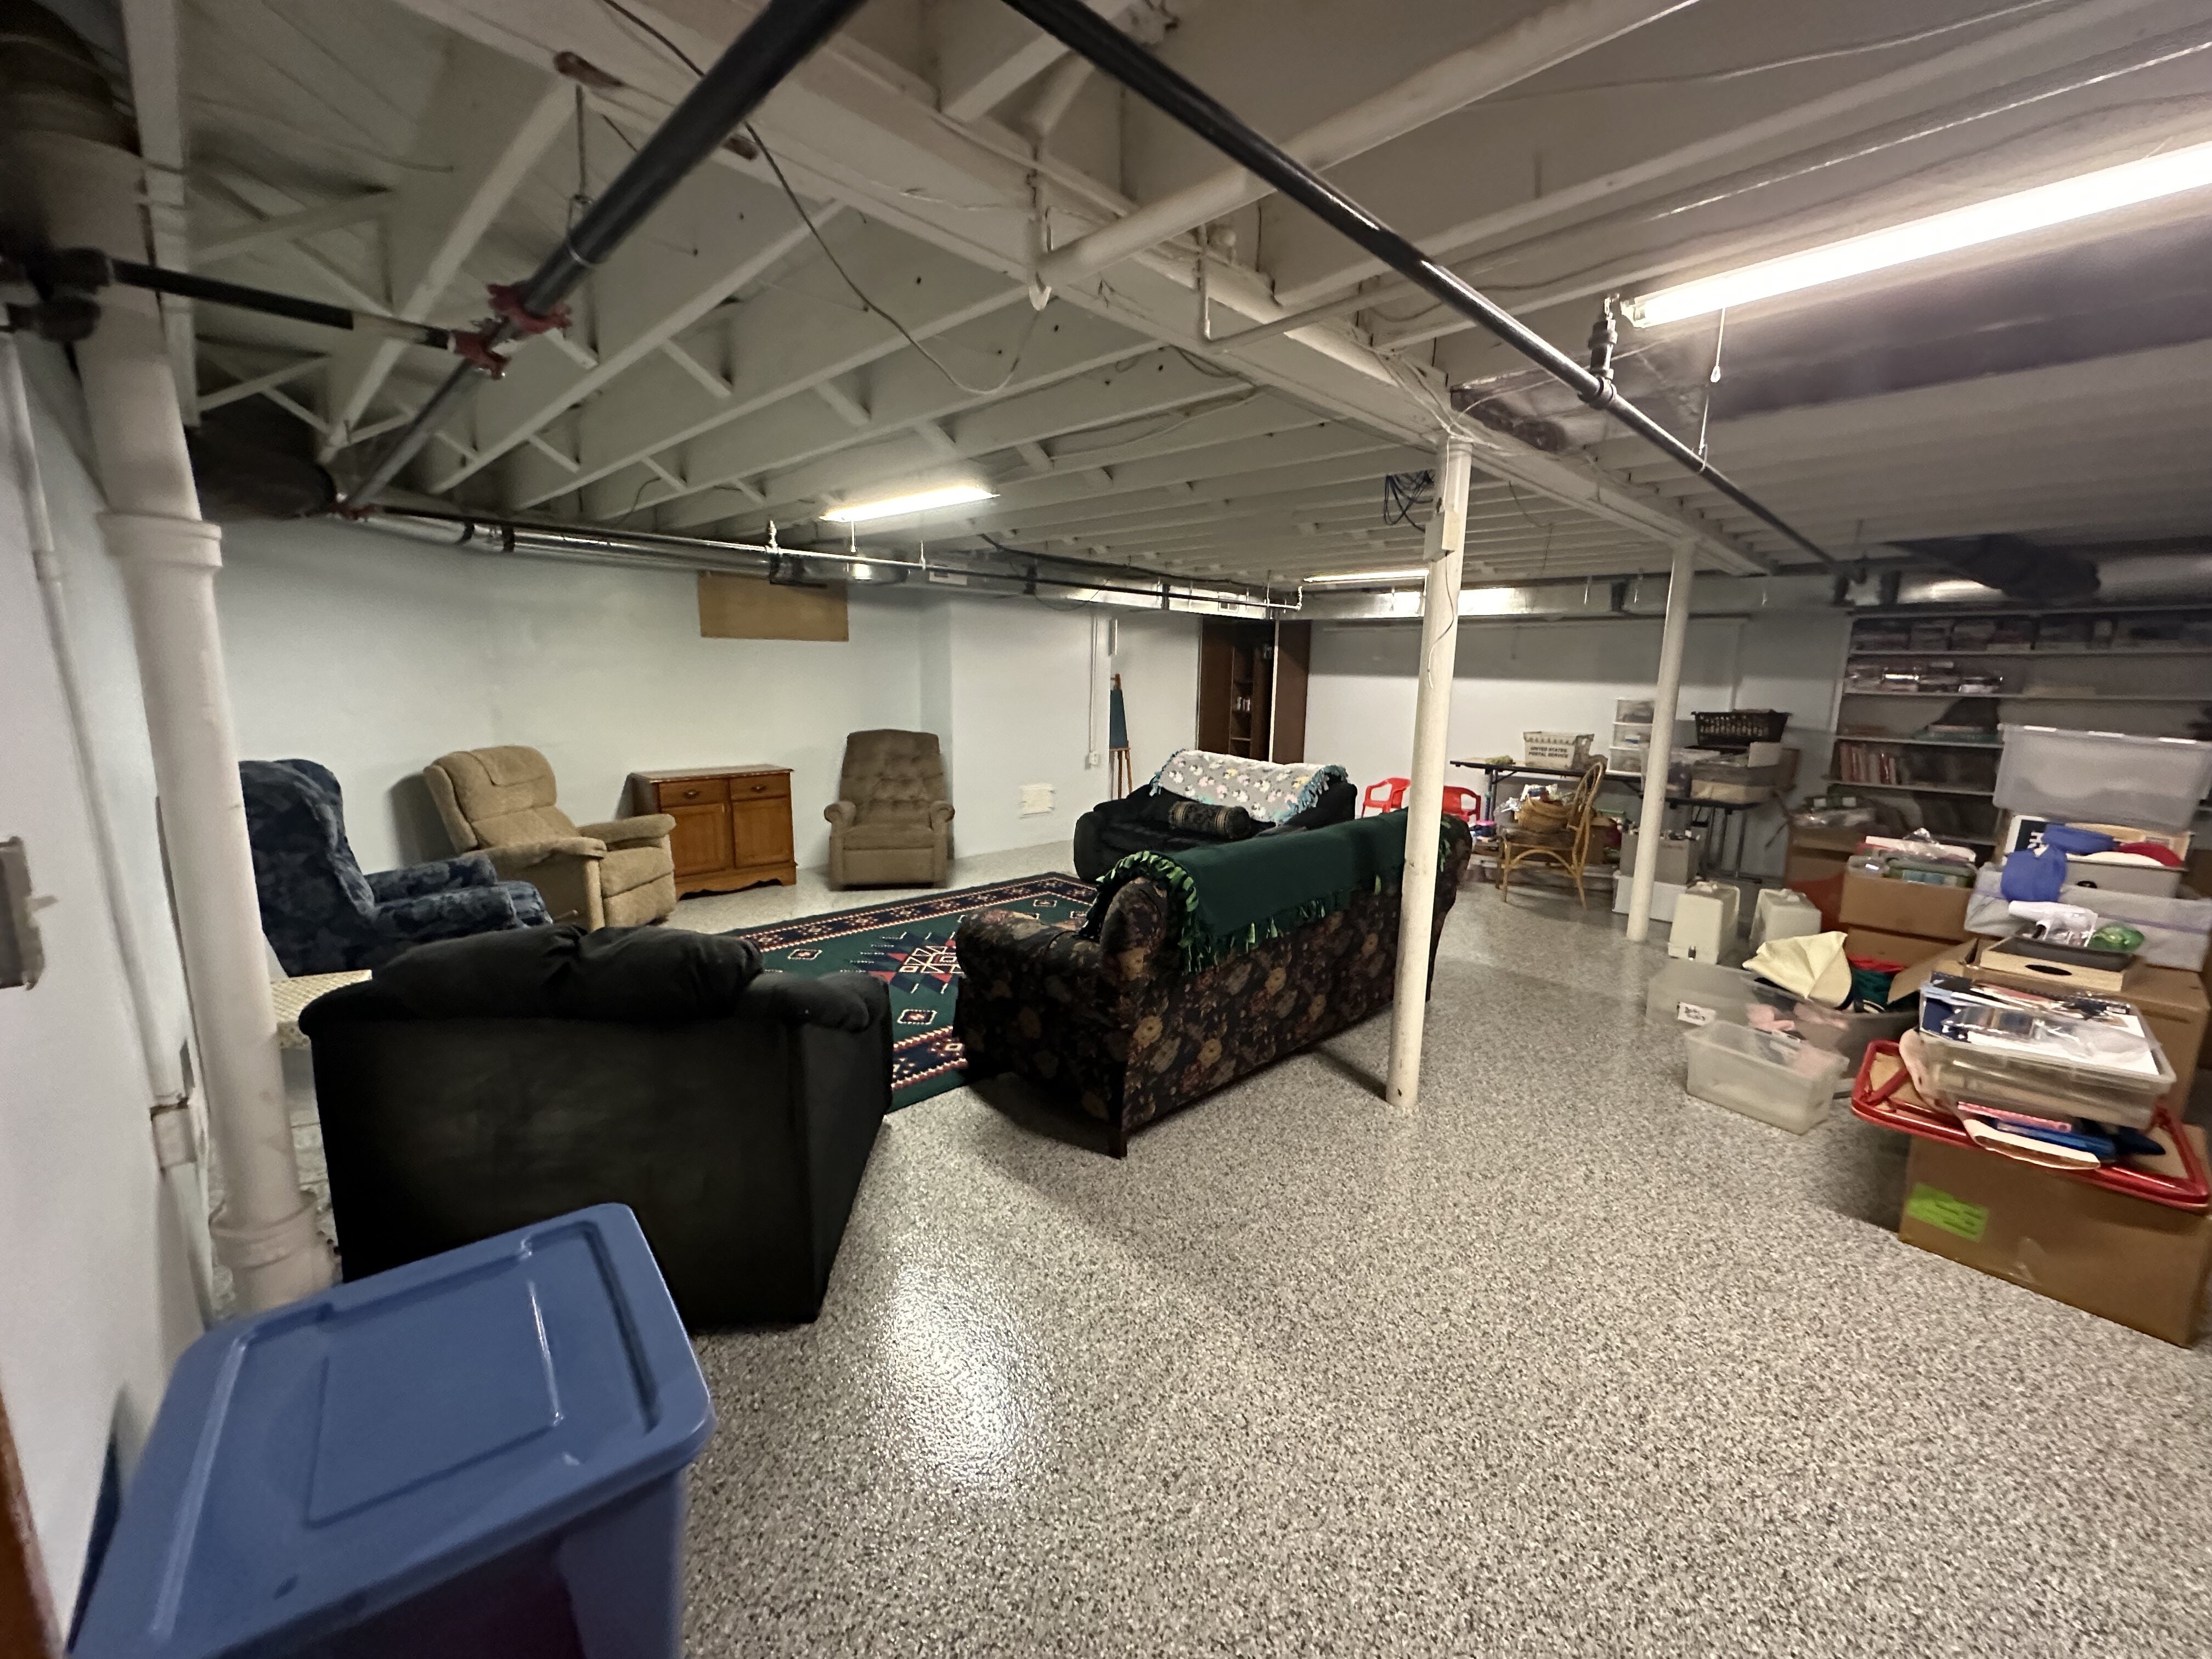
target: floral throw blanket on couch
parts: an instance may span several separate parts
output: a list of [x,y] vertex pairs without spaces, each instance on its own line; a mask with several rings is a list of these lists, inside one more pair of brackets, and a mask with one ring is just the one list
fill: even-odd
[[1341,765],[1261,761],[1194,749],[1176,750],[1153,777],[1150,787],[1218,807],[1241,807],[1253,817],[1267,823],[1280,823],[1315,805],[1333,781],[1347,777]]

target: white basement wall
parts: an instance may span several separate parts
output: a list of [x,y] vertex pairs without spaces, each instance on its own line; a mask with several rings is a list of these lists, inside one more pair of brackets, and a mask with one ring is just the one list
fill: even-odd
[[[925,623],[923,724],[939,732],[945,751],[956,809],[955,848],[966,854],[1070,839],[1077,817],[1109,793],[1108,700],[1112,672],[1123,676],[1135,781],[1147,780],[1173,750],[1194,742],[1199,623],[1194,617],[1140,611],[1113,612],[1012,599],[939,600]],[[1049,811],[1026,810],[1023,791],[1032,784],[1050,791]],[[1114,619],[1115,654],[1106,654],[1109,617]]]
[[[1524,754],[1524,733],[1532,730],[1593,733],[1597,751],[1609,749],[1616,700],[1648,695],[1656,678],[1661,626],[1657,620],[1462,623],[1449,752],[1455,759]],[[1839,613],[1780,611],[1765,617],[1694,620],[1686,646],[1680,708],[1784,708],[1793,715],[1785,742],[1802,748],[1799,793],[1815,790],[1827,760],[1833,696],[1848,619]],[[1419,635],[1411,624],[1337,623],[1317,626],[1314,641],[1306,750],[1308,759],[1340,762],[1360,786],[1408,773]],[[1753,817],[1745,846],[1747,869],[1780,869],[1782,816],[1771,807]],[[1481,787],[1482,774],[1455,771],[1447,781]]]
[[[427,763],[453,749],[522,743],[545,751],[559,779],[561,805],[580,822],[616,815],[631,770],[762,762],[793,768],[793,825],[801,866],[822,866],[846,734],[876,726],[937,731],[945,742],[960,854],[1066,842],[1077,815],[1105,792],[1106,769],[1085,767],[1093,670],[1090,614],[1032,601],[852,590],[848,642],[766,641],[701,638],[693,576],[466,554],[333,525],[256,523],[228,526],[218,599],[243,756],[314,758],[334,770],[345,791],[349,837],[364,868],[380,869],[450,852],[418,774]],[[1191,736],[1194,716],[1198,621],[1136,613],[1119,631],[1142,777]],[[1052,785],[1054,810],[1024,817],[1021,785]],[[1097,749],[1106,743],[1103,658],[1097,707]]]
[[[92,823],[93,783],[74,741],[34,573],[17,438],[0,404],[0,838],[21,837],[27,855],[46,967],[35,986],[0,990],[0,1382],[53,1604],[65,1626],[78,1595],[111,1449],[126,1477],[155,1412],[174,1356],[200,1329],[182,1235],[159,1177],[149,1127],[150,1093]],[[87,672],[120,676],[135,700],[127,636],[101,602],[95,499],[53,422],[34,416],[64,580],[71,591],[71,638]],[[131,834],[125,872],[143,872],[154,856],[148,796],[118,824]],[[118,744],[124,783],[145,743],[143,721]],[[112,714],[112,682],[94,690],[94,726]]]

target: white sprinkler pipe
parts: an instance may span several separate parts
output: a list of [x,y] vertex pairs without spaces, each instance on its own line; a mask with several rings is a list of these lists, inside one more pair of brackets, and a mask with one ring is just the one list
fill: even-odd
[[1686,541],[1675,544],[1670,565],[1659,665],[1640,809],[1637,865],[1632,880],[1626,937],[1632,942],[1642,942],[1648,938],[1655,878],[1666,819],[1668,785],[1686,632],[1689,624],[1695,553],[1694,544]]
[[[285,1097],[214,594],[221,532],[200,518],[158,303],[153,294],[116,285],[102,292],[99,327],[75,348],[107,511],[99,520],[109,551],[121,568],[131,614],[187,975],[206,1079],[210,1130],[226,1184],[225,1202],[210,1226],[217,1258],[231,1269],[240,1305],[250,1310],[278,1305],[328,1285],[333,1267],[299,1179]],[[69,131],[38,131],[12,136],[52,246],[99,246],[117,258],[145,258],[140,159],[101,136],[88,100],[80,100]]]
[[1411,1108],[1418,1098],[1439,848],[1441,813],[1455,670],[1472,452],[1472,440],[1455,434],[1443,440],[1435,516],[1431,522],[1411,774],[1407,798],[1398,948],[1387,1097],[1392,1105]]
[[[1325,170],[1684,7],[1696,0],[1562,0],[1301,133],[1283,148],[1308,167]],[[1072,241],[1041,261],[1036,276],[1047,286],[1065,286],[1269,194],[1270,187],[1241,167],[1231,167],[1135,210],[1131,215]]]

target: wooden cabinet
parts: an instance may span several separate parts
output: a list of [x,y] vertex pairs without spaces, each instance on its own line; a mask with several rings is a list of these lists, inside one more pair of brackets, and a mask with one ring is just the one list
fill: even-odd
[[632,813],[665,812],[677,821],[671,843],[678,892],[730,891],[771,882],[792,885],[796,877],[788,768],[751,766],[634,773],[629,778],[628,811]]
[[1303,760],[1311,623],[1206,621],[1201,633],[1197,735],[1199,748],[1211,751],[1284,762]]

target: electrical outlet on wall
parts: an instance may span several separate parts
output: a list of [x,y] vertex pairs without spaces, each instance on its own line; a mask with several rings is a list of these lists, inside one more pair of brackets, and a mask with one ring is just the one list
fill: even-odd
[[1030,783],[1020,786],[1021,816],[1050,815],[1054,810],[1054,787],[1048,783]]
[[1103,764],[1103,757],[1100,751],[1091,751],[1086,754],[1085,763],[1086,769],[1095,769]]

